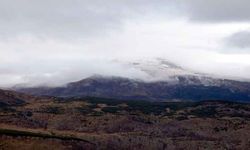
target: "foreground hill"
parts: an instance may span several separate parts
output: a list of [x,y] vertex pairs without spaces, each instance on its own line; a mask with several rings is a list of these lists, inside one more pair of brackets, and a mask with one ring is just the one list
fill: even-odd
[[12,91],[2,90],[0,88],[0,106],[16,106],[25,104],[27,102],[33,101],[39,98],[32,96],[25,94],[20,93]]
[[140,149],[144,150],[151,149],[234,149],[248,149],[250,146],[250,136],[248,131],[250,130],[250,108],[249,104],[218,101],[190,102],[161,102],[139,101],[120,101],[109,99],[98,98],[74,99],[41,99],[36,100],[17,106],[18,105],[0,106],[6,109],[0,109],[0,149],[26,149],[117,149]]

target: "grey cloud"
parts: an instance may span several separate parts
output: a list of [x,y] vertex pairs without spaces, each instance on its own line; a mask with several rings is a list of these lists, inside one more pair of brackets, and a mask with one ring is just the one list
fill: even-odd
[[[227,30],[225,25],[225,32],[219,33],[223,28],[212,27],[213,25],[209,24],[203,25],[197,24],[193,24],[192,20],[201,21],[223,22],[226,21],[246,21],[250,19],[249,1],[245,0],[232,1],[226,0],[114,0],[7,0],[0,0],[0,79],[1,77],[0,85],[8,86],[20,83],[30,83],[35,84],[50,83],[54,85],[58,85],[83,78],[95,74],[114,75],[130,77],[144,77],[143,73],[107,62],[113,59],[124,58],[129,61],[134,57],[156,57],[160,56],[166,58],[175,63],[183,64],[196,69],[213,73],[217,72],[225,74],[234,72],[244,77],[249,77],[248,70],[240,73],[230,70],[231,66],[225,64],[219,67],[216,59],[220,58],[217,53],[210,52],[210,49],[217,49],[216,44],[207,42],[221,39],[225,33],[229,33],[233,30]],[[235,35],[227,40],[233,39],[234,45],[242,45],[242,39],[246,40],[243,44],[246,48],[248,35]],[[234,43],[237,36],[240,42]],[[228,67],[229,69],[223,73],[223,69]],[[182,16],[190,18],[189,22]],[[240,56],[236,62],[242,61]],[[194,64],[202,64],[199,67]],[[236,65],[237,67],[242,68],[242,66]]]
[[187,12],[190,19],[195,21],[214,22],[231,22],[244,21],[249,22],[250,20],[250,1],[248,0],[189,0],[181,1],[181,0],[177,2],[179,2]]
[[245,52],[244,51],[248,52],[250,51],[249,47],[250,49],[250,31],[248,30],[244,31],[241,31],[237,32],[226,38],[225,37],[225,42],[226,46],[230,48],[231,46],[231,48],[236,50],[237,52],[241,51]]
[[250,21],[250,0],[237,0],[232,1],[226,0],[210,0],[206,1],[202,0],[168,0],[164,1],[160,0],[110,0],[106,1],[102,0],[27,0],[13,0],[9,1],[5,0],[0,0],[0,37],[3,39],[14,37],[18,35],[29,34],[39,37],[46,38],[50,37],[55,38],[61,38],[74,39],[77,37],[81,38],[86,37],[100,35],[107,33],[110,30],[117,30],[122,29],[125,20],[132,20],[137,17],[142,18],[148,15],[153,15],[165,17],[167,21],[168,16],[176,17],[181,15],[197,21],[216,21],[220,22],[225,21]]
[[40,60],[34,61],[34,60],[26,62],[21,63],[17,65],[8,64],[8,67],[6,67],[6,63],[4,64],[0,64],[0,78],[2,79],[0,82],[0,87],[9,87],[18,85],[35,86],[41,85],[52,86],[60,86],[70,82],[80,80],[87,77],[97,74],[97,75],[112,76],[117,76],[133,78],[145,78],[147,75],[143,72],[129,67],[124,65],[113,62],[113,61],[97,59],[92,59],[84,58],[86,59],[64,60],[58,60],[54,61],[52,60],[48,60],[40,62]]
[[11,36],[15,36],[19,34],[30,34],[42,37],[63,37],[70,38],[91,36],[93,34],[102,34],[111,29],[118,29],[122,28],[122,23],[124,19],[128,18],[130,19],[139,15],[144,15],[147,13],[151,13],[164,10],[171,3],[158,0],[111,0],[107,1],[99,0],[32,0],[14,0],[8,1],[4,0],[0,0],[0,35],[5,38]]

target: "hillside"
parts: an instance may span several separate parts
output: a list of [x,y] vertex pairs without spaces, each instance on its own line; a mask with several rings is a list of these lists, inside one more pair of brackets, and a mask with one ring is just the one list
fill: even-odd
[[247,149],[250,145],[248,130],[250,130],[250,108],[249,104],[235,103],[231,102],[219,101],[189,102],[160,102],[138,101],[118,101],[114,99],[92,98],[78,99],[80,98],[58,99],[41,99],[17,106],[6,106],[7,109],[0,109],[0,148],[5,149],[43,149],[98,149],[137,149],[199,149]]
[[173,83],[165,81],[149,82],[145,82],[138,80],[131,79],[118,77],[110,77],[94,76],[74,83],[69,83],[66,87],[50,88],[46,87],[28,88],[22,88],[16,89],[17,91],[40,96],[43,95],[51,96],[68,97],[84,97],[88,96],[93,97],[99,97],[121,99],[140,100],[140,99],[157,101],[172,100],[178,99],[181,100],[220,100],[243,101],[250,101],[250,83],[230,80],[213,79],[217,83],[212,85],[205,85],[196,78],[191,76],[187,77],[181,76],[177,77],[179,81],[178,83]]
[[3,106],[21,105],[25,103],[26,103],[26,102],[29,98],[30,100],[34,97],[23,94],[21,94],[16,92],[3,90],[0,90],[0,105]]

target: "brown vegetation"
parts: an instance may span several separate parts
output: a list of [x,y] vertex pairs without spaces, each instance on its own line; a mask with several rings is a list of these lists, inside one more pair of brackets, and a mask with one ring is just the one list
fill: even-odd
[[53,99],[49,98],[43,99],[42,98],[31,101],[26,101],[23,105],[2,106],[0,113],[0,149],[83,149],[180,149],[246,149],[250,147],[250,106],[246,104],[210,101],[211,102],[158,102],[136,101],[121,101],[91,98],[87,99]]

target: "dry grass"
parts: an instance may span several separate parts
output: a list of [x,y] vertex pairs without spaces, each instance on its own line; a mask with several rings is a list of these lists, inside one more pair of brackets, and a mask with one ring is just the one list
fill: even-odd
[[[40,100],[33,101],[23,106],[12,107],[16,111],[9,111],[1,112],[0,119],[0,129],[16,131],[16,135],[23,132],[28,133],[33,133],[20,136],[16,136],[2,132],[0,138],[0,149],[17,149],[22,146],[28,149],[76,149],[78,148],[91,149],[97,148],[85,141],[87,141],[98,146],[99,149],[246,149],[250,147],[250,123],[249,116],[250,112],[249,105],[243,104],[225,103],[227,102],[215,103],[211,102],[207,103],[160,103],[138,102],[116,102],[94,101],[76,100],[60,102],[55,100]],[[73,142],[80,138],[83,142]],[[70,142],[62,139],[68,139],[72,138]]]

